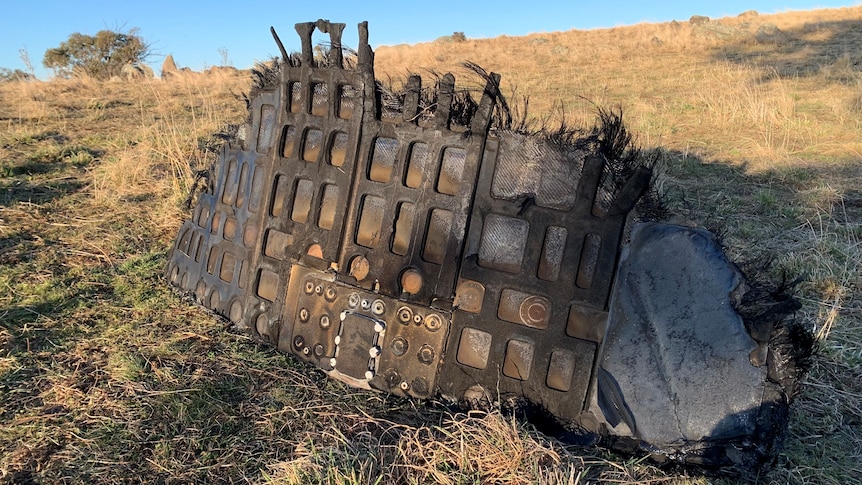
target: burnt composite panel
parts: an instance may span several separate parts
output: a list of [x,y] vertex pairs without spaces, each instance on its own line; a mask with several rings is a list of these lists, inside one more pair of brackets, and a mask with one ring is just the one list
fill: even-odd
[[330,33],[332,45],[339,45],[343,25],[322,22],[297,24],[304,50],[298,65],[283,65],[277,89],[264,90],[251,99],[251,128],[244,146],[226,146],[213,191],[201,197],[192,220],[184,224],[167,272],[172,283],[250,332],[350,383],[413,397],[427,397],[441,393],[456,398],[500,391],[523,396],[569,421],[582,412],[597,349],[604,331],[607,301],[626,215],[648,180],[648,174],[637,175],[615,206],[601,207],[595,200],[604,163],[602,155],[565,150],[546,141],[512,133],[488,134],[500,77],[491,73],[469,126],[458,126],[449,118],[456,82],[450,73],[440,79],[433,115],[419,113],[420,77],[410,77],[402,113],[385,113],[375,95],[372,57],[364,24],[360,26],[362,42],[355,69],[345,69],[339,57],[317,67],[308,49],[315,26]]
[[[344,24],[320,21],[295,25],[302,42],[302,54],[289,57],[275,34],[282,56],[278,81],[255,89],[250,100],[251,117],[244,138],[222,148],[216,178],[200,196],[191,219],[182,224],[166,270],[169,283],[254,336],[323,369],[330,376],[353,385],[420,399],[440,395],[459,400],[523,398],[557,418],[564,426],[583,426],[596,433],[639,438],[635,424],[619,429],[618,422],[631,415],[650,415],[648,407],[629,407],[621,390],[638,383],[623,372],[631,348],[604,342],[607,334],[618,340],[630,327],[607,332],[610,299],[628,215],[650,181],[650,170],[640,167],[614,191],[603,182],[609,163],[599,151],[547,138],[491,128],[492,115],[499,98],[499,75],[487,74],[480,99],[467,118],[454,119],[455,79],[450,73],[441,77],[432,96],[422,96],[421,78],[411,75],[399,106],[383,105],[375,79],[366,23],[359,25],[360,44],[354,66],[346,67],[340,47]],[[314,60],[311,42],[314,29],[328,33],[333,47],[324,63]]]

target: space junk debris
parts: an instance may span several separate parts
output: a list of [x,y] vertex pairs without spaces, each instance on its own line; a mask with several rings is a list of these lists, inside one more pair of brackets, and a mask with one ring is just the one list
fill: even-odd
[[[300,54],[288,54],[272,30],[283,58],[261,71],[249,98],[250,117],[240,134],[222,147],[216,170],[178,234],[166,271],[168,283],[255,338],[316,366],[332,378],[353,386],[413,398],[441,397],[473,406],[486,402],[519,402],[552,418],[563,435],[625,451],[651,453],[654,458],[711,466],[752,467],[772,458],[784,427],[796,375],[783,318],[790,311],[748,312],[741,310],[749,290],[746,280],[707,230],[655,222],[635,222],[632,213],[651,180],[651,169],[623,153],[625,134],[615,116],[603,116],[604,124],[589,134],[535,132],[514,128],[499,89],[500,76],[474,67],[483,84],[475,98],[457,87],[451,73],[438,78],[435,87],[423,87],[420,76],[410,76],[403,91],[393,94],[376,81],[366,23],[359,24],[359,50],[353,57],[340,48],[344,24],[321,21],[295,24],[303,46]],[[322,56],[311,48],[314,29],[329,33],[332,49]]]

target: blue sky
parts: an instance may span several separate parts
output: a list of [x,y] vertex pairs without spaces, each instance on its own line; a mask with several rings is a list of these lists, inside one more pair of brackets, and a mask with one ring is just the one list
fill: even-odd
[[[279,52],[269,33],[269,26],[276,27],[288,51],[299,50],[299,41],[292,27],[295,23],[323,18],[348,24],[344,38],[345,45],[356,47],[356,23],[368,20],[371,46],[426,42],[455,31],[464,32],[468,38],[488,38],[497,36],[596,28],[686,19],[695,14],[713,17],[732,16],[751,9],[764,13],[859,5],[860,1],[822,0],[728,0],[724,1],[668,0],[657,2],[638,0],[569,1],[531,0],[485,2],[461,0],[400,1],[280,0],[186,2],[180,1],[77,1],[14,0],[4,3],[0,24],[0,68],[26,69],[19,52],[26,48],[38,77],[45,79],[51,74],[41,66],[45,50],[57,46],[74,32],[91,35],[100,30],[139,28],[142,36],[152,44],[153,54],[149,61],[157,73],[165,55],[172,54],[179,66],[199,70],[222,63],[222,52],[226,53],[230,64],[239,68],[250,68],[256,60],[265,60]],[[256,5],[254,13],[247,5]]]

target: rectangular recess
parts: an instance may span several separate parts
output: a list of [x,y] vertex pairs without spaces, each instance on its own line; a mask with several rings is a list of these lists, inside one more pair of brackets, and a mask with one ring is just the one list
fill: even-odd
[[291,214],[291,220],[300,223],[306,223],[310,212],[315,188],[314,184],[311,180],[305,179],[297,179]]
[[456,195],[460,189],[466,160],[466,149],[459,147],[446,147],[443,151],[440,172],[437,184],[437,191],[444,194],[451,195]]
[[395,220],[392,240],[391,251],[395,254],[403,256],[406,255],[409,249],[415,224],[416,204],[409,202],[403,202],[399,204],[398,212]]
[[272,199],[271,203],[270,212],[273,217],[281,217],[284,211],[285,202],[289,191],[289,180],[287,176],[282,174],[278,174],[275,179]]
[[388,183],[391,179],[397,156],[399,144],[395,138],[379,137],[374,142],[368,176],[369,180],[384,183]]
[[187,228],[183,233],[179,240],[177,244],[177,249],[183,253],[188,257],[190,253],[189,246],[190,248],[191,237],[193,233],[192,230]]
[[210,229],[211,234],[218,234],[221,229],[221,225],[222,213],[217,211],[213,216]]
[[237,225],[237,219],[232,216],[228,216],[225,221],[223,235],[224,240],[232,241],[236,235]]
[[233,157],[228,163],[228,168],[226,176],[224,178],[224,184],[222,196],[222,202],[227,205],[233,205],[236,196],[237,188],[236,178],[237,170],[237,160]]
[[218,251],[216,246],[211,246],[208,253],[207,260],[207,272],[212,275],[215,274],[215,269],[218,255]]
[[200,263],[200,259],[203,251],[202,252],[204,238],[203,235],[198,234],[196,239],[194,255],[194,259],[196,263]]
[[287,248],[291,246],[294,241],[293,235],[281,232],[274,229],[268,229],[266,233],[264,249],[263,250],[264,254],[269,257],[280,260],[284,260],[287,253]]
[[314,83],[312,86],[312,95],[311,114],[317,116],[325,116],[328,114],[329,92],[327,83]]
[[507,344],[507,348],[504,360],[503,369],[503,374],[509,377],[523,381],[528,379],[531,372],[532,363],[535,349],[533,344],[529,342],[518,340],[510,340]]
[[597,343],[601,343],[604,337],[607,323],[607,312],[600,310],[579,305],[573,304],[569,312],[566,327],[566,334],[572,337]]
[[267,269],[262,269],[259,271],[256,291],[258,296],[270,302],[274,302],[276,299],[279,282],[278,274]]
[[443,264],[447,252],[453,218],[453,213],[447,210],[438,208],[433,208],[430,213],[426,232],[425,243],[422,256],[425,261],[438,264]]
[[355,110],[356,102],[356,98],[358,98],[358,93],[356,88],[352,85],[338,85],[338,117],[342,119],[351,119]]
[[598,234],[590,233],[585,236],[577,273],[576,284],[579,288],[588,289],[592,286],[593,278],[594,278],[602,242],[602,238]]
[[255,214],[259,209],[263,191],[264,183],[263,176],[264,178],[264,169],[260,166],[256,166],[254,169],[252,178],[250,195],[248,205],[248,211]]
[[407,168],[404,181],[404,185],[411,188],[419,188],[425,178],[424,173],[428,166],[429,156],[429,148],[427,143],[421,142],[416,142],[411,145],[408,158]]
[[566,392],[571,390],[576,361],[574,353],[566,350],[554,350],[551,355],[546,383],[548,387],[559,391]]
[[245,205],[247,194],[247,189],[249,166],[249,162],[244,162],[241,166],[239,179],[238,186],[238,192],[236,202],[236,207],[241,208]]
[[557,281],[559,278],[567,237],[567,229],[559,226],[548,226],[545,233],[545,237],[537,273],[539,278],[548,281]]
[[329,164],[336,167],[340,167],[344,165],[347,156],[348,142],[349,139],[347,134],[343,132],[337,131],[332,133],[329,145],[328,154],[328,160]]
[[386,207],[386,200],[382,197],[371,195],[364,195],[355,239],[356,243],[365,247],[374,248],[378,246],[381,234],[380,235]]
[[318,225],[321,229],[330,230],[333,228],[337,212],[340,193],[340,188],[334,184],[325,184],[322,191],[320,206],[320,212],[318,218]]
[[296,128],[291,125],[287,125],[283,128],[281,146],[281,153],[283,158],[290,158],[295,156],[294,152],[296,144]]
[[523,219],[516,218],[492,213],[487,215],[483,225],[478,256],[478,264],[483,267],[494,269],[511,273],[520,273],[529,233],[529,222]]
[[493,336],[489,333],[475,328],[465,327],[461,333],[456,358],[458,362],[464,365],[479,369],[483,369],[487,367],[488,360]]
[[270,104],[262,104],[260,110],[260,124],[257,139],[256,151],[259,153],[267,153],[272,146],[274,136],[276,116],[275,107]]
[[303,141],[301,152],[301,159],[307,162],[315,162],[317,161],[323,145],[323,135],[321,130],[313,128],[306,129],[306,132]]
[[221,280],[229,283],[233,281],[236,264],[237,260],[235,256],[229,252],[225,252],[222,257],[222,261],[219,272],[219,277]]
[[290,83],[290,112],[295,113],[301,112],[303,104],[302,87],[302,83],[297,81]]

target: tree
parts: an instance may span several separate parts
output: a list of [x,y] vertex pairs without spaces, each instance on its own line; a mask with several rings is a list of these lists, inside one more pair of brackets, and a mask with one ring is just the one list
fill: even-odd
[[35,78],[33,75],[20,69],[11,70],[7,68],[0,67],[0,82],[23,81],[29,81]]
[[55,48],[48,49],[43,59],[43,65],[47,68],[53,69],[57,75],[65,77],[72,75],[89,75],[99,79],[107,79],[116,75],[120,75],[123,67],[127,64],[140,64],[150,55],[150,46],[138,33],[138,29],[134,28],[126,32],[110,30],[101,30],[94,36],[77,33],[71,34],[68,39]]

